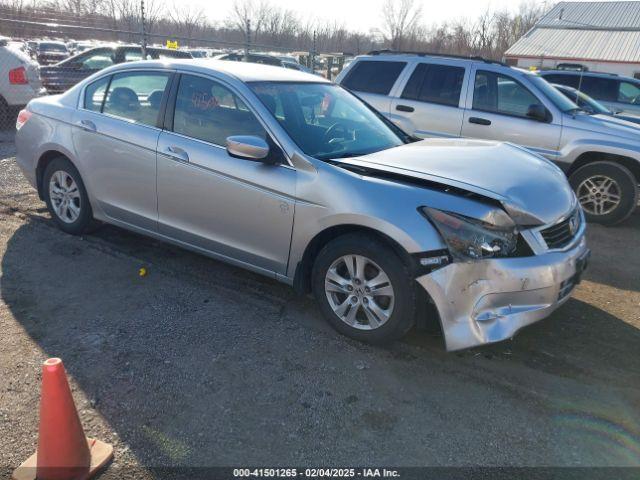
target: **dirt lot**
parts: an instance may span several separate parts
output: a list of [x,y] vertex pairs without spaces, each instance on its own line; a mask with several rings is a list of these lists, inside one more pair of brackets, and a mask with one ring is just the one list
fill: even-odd
[[[298,297],[287,287],[270,280],[179,249],[108,226],[83,239],[65,235],[53,226],[43,204],[22,178],[13,159],[13,143],[0,143],[0,433],[0,465],[7,473],[33,452],[36,446],[40,363],[50,355],[64,358],[86,433],[115,444],[116,458],[101,479],[153,477],[146,467],[229,465],[372,465],[640,466],[640,214],[616,229],[591,226],[588,239],[593,250],[592,266],[572,299],[550,318],[522,331],[513,341],[448,355],[439,336],[416,332],[389,348],[374,348],[350,341],[330,330],[310,299]],[[137,274],[143,265],[149,272],[145,278]]]

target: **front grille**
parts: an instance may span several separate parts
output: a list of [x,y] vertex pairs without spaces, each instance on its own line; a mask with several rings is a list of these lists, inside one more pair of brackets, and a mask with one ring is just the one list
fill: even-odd
[[549,249],[557,249],[565,247],[571,243],[580,229],[581,225],[581,217],[579,208],[577,208],[568,218],[542,230],[540,232]]

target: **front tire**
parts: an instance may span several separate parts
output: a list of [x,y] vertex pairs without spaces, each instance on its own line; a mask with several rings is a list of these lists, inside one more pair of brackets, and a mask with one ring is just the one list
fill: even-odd
[[78,171],[70,161],[62,156],[51,161],[47,166],[44,173],[42,188],[46,204],[53,219],[59,228],[69,234],[80,235],[89,231],[94,223],[92,211],[84,184]]
[[378,240],[362,234],[348,234],[332,241],[319,252],[314,264],[312,274],[312,288],[316,299],[326,319],[340,333],[360,341],[375,344],[389,343],[404,336],[414,324],[416,299],[415,286],[408,269],[392,248]]
[[638,181],[627,168],[617,163],[605,161],[600,161],[585,165],[574,172],[569,178],[569,182],[574,190],[583,209],[588,222],[599,223],[605,225],[613,225],[623,221],[632,214],[638,202]]

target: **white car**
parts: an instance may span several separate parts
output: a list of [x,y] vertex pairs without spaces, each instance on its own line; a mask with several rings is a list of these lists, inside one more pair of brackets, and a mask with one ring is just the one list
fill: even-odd
[[34,98],[44,93],[38,72],[38,65],[25,53],[9,44],[9,39],[0,37],[0,128],[6,128],[13,122],[12,111],[16,112]]

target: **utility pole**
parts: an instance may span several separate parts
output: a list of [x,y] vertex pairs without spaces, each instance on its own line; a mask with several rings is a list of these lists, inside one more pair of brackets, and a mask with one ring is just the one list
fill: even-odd
[[315,73],[315,60],[317,44],[317,39],[316,30],[314,30],[313,33],[313,42],[311,56],[311,66],[310,66],[312,73]]
[[245,47],[244,58],[245,62],[249,62],[249,53],[251,41],[251,23],[250,19],[247,19],[246,22],[245,43]]
[[147,47],[146,30],[145,25],[146,21],[145,16],[145,9],[144,0],[141,0],[140,8],[141,10],[141,18],[142,34],[141,45],[142,55],[142,59],[147,60]]

